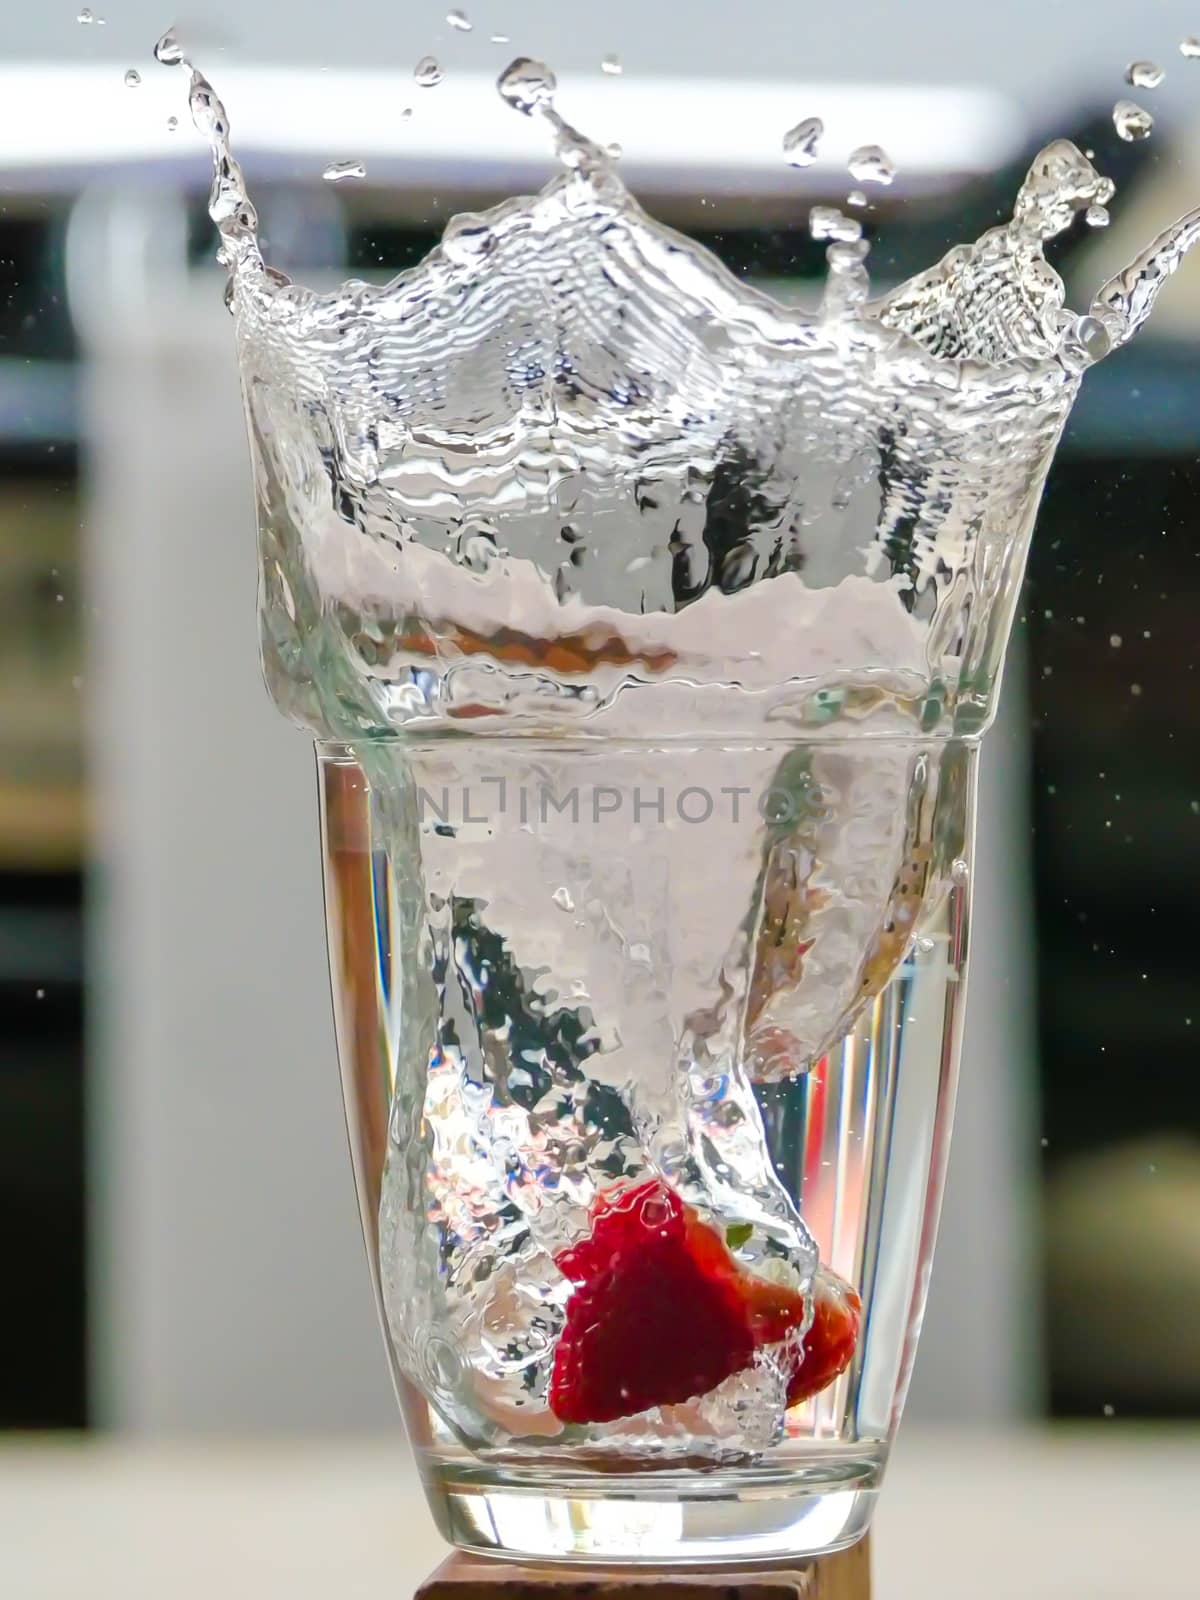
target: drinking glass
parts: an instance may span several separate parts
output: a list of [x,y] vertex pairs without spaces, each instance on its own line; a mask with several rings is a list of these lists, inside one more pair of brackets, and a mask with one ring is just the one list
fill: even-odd
[[[218,142],[217,186],[257,487],[262,662],[276,705],[317,739],[331,977],[355,1182],[388,1355],[433,1512],[446,1536],[468,1548],[550,1560],[709,1561],[790,1557],[849,1545],[867,1528],[902,1405],[924,1305],[947,1151],[962,1019],[978,743],[991,718],[1038,496],[1082,363],[1008,349],[995,286],[1011,271],[1017,333],[1039,339],[1058,302],[1038,250],[1101,181],[1082,155],[1051,150],[1022,192],[1017,219],[864,314],[862,250],[839,236],[820,317],[778,307],[637,210],[605,155],[556,117],[545,70],[517,62],[500,79],[505,99],[551,118],[568,171],[539,195],[450,223],[439,252],[391,284],[314,295],[263,269],[248,212],[223,203],[238,177]],[[1071,176],[1070,204],[1037,198]]]

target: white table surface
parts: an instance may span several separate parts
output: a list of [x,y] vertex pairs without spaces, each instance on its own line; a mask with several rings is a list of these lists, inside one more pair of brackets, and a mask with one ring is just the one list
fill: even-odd
[[[405,1600],[444,1552],[426,1511],[403,1440],[299,1440],[154,1443],[11,1440],[0,1444],[0,1595],[6,1600],[334,1600]],[[906,1432],[897,1448],[876,1522],[875,1600],[1196,1600],[1200,1593],[1200,1431],[1131,1427],[1114,1421],[1058,1432],[1009,1435]]]

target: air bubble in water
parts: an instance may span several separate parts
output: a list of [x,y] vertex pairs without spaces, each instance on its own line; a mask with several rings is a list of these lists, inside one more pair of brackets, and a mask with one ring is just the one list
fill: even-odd
[[1145,89],[1155,89],[1163,82],[1165,75],[1164,69],[1155,62],[1140,60],[1130,63],[1126,70],[1125,78],[1127,83],[1136,88]]
[[621,61],[615,54],[608,54],[601,60],[601,69],[603,73],[614,76],[622,74],[623,68]]
[[497,81],[498,92],[507,103],[527,115],[551,104],[557,85],[555,74],[543,62],[519,56],[500,75]]
[[1179,45],[1180,54],[1186,58],[1193,59],[1200,58],[1200,38],[1193,36],[1186,36]]
[[414,77],[418,85],[422,87],[433,87],[440,83],[444,75],[443,70],[436,58],[430,55],[421,58],[417,63],[414,69]]
[[184,59],[183,51],[176,36],[174,29],[170,28],[161,35],[154,48],[154,57],[161,65],[172,66],[180,65]]
[[551,898],[554,904],[560,909],[566,912],[572,912],[575,908],[575,903],[568,889],[564,886],[560,886],[554,892]]
[[861,183],[875,183],[886,186],[894,182],[895,168],[885,151],[879,145],[863,145],[854,150],[848,159],[847,165],[851,176]]
[[1138,142],[1150,136],[1154,125],[1152,115],[1134,102],[1123,98],[1115,104],[1112,115],[1114,126],[1119,137],[1128,142]]
[[360,179],[366,177],[366,168],[361,160],[351,159],[331,162],[323,169],[322,178],[328,182],[337,182],[347,179]]
[[1085,212],[1085,220],[1088,226],[1101,228],[1106,227],[1110,224],[1110,215],[1106,207],[1100,204],[1091,204]]
[[811,236],[816,240],[827,240],[846,243],[860,240],[862,235],[862,224],[856,219],[848,217],[834,207],[815,206],[810,210],[809,223]]
[[797,167],[807,167],[816,159],[820,141],[824,133],[824,124],[820,118],[813,116],[800,121],[784,135],[782,143],[783,155],[790,164]]
[[142,81],[140,73],[134,68],[128,68],[124,75],[124,83],[127,88],[134,88],[139,87]]
[[473,25],[465,13],[459,9],[451,9],[446,16],[446,20],[449,26],[457,31],[466,32],[472,31]]

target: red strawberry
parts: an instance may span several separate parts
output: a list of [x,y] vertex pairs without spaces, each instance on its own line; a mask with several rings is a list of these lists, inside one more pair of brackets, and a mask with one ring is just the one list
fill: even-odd
[[[794,1290],[751,1274],[731,1255],[720,1232],[705,1221],[661,1180],[653,1179],[637,1185],[606,1190],[594,1201],[590,1235],[558,1255],[557,1264],[574,1285],[555,1356],[549,1392],[550,1409],[564,1422],[602,1423],[705,1394],[751,1363],[758,1347],[779,1342],[804,1320],[805,1299]],[[857,1337],[858,1296],[831,1274],[821,1274],[814,1325],[804,1340],[805,1355],[792,1384],[798,1400],[826,1385],[848,1362]]]
[[827,1387],[845,1370],[854,1354],[859,1334],[862,1306],[861,1299],[854,1287],[825,1266],[818,1266],[813,1278],[812,1291],[814,1303],[813,1320],[803,1340],[803,1356],[790,1381],[787,1394],[787,1407],[801,1403]]

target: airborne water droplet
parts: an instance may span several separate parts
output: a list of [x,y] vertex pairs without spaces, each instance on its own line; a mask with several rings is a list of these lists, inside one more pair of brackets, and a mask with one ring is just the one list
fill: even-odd
[[94,15],[90,8],[84,7],[78,12],[76,20],[78,24],[85,25],[90,25],[94,23],[95,19]]
[[142,81],[140,73],[134,68],[128,68],[124,75],[124,83],[127,88],[134,88],[139,87]]
[[173,132],[177,130],[178,126],[178,116],[172,115],[168,117],[166,126],[169,132]]
[[828,240],[846,243],[860,240],[862,235],[862,225],[857,219],[848,217],[835,208],[826,206],[812,206],[809,218],[810,234],[816,240]]
[[807,167],[816,159],[820,141],[824,132],[824,125],[820,117],[807,117],[797,124],[784,135],[782,143],[783,155],[790,164],[797,167]]
[[1150,136],[1154,124],[1152,115],[1134,102],[1123,98],[1115,104],[1112,115],[1114,126],[1118,135],[1127,142],[1138,142]]
[[623,70],[622,63],[615,54],[608,54],[601,60],[601,69],[603,73],[614,76],[622,74]]
[[466,32],[472,31],[473,25],[465,13],[460,9],[452,9],[447,13],[446,20],[449,26],[457,31]]
[[1100,204],[1091,204],[1085,212],[1085,220],[1088,226],[1099,228],[1107,227],[1110,222],[1110,215],[1106,207]]
[[1186,58],[1191,59],[1200,58],[1200,38],[1193,36],[1187,36],[1181,41],[1179,48],[1180,54]]
[[444,76],[442,68],[434,56],[428,55],[421,58],[415,66],[413,75],[418,85],[422,87],[433,87],[440,83]]
[[556,76],[543,62],[519,56],[500,75],[497,81],[498,92],[506,102],[526,115],[551,104],[557,85]]
[[564,886],[560,886],[552,895],[553,903],[560,909],[569,913],[575,909],[575,903],[568,889]]
[[851,176],[860,182],[868,182],[889,185],[893,182],[895,175],[895,168],[885,151],[879,145],[863,145],[854,150],[848,159],[847,165]]
[[346,179],[358,179],[366,177],[366,168],[362,161],[352,159],[332,162],[323,169],[322,178],[329,182],[336,182]]
[[159,38],[154,48],[155,59],[161,64],[167,66],[173,66],[180,65],[184,58],[182,48],[179,43],[173,28],[169,28]]
[[847,196],[847,204],[854,207],[864,207],[869,203],[865,192],[860,189],[852,189]]
[[1131,86],[1142,89],[1155,89],[1163,82],[1165,75],[1164,69],[1156,63],[1144,60],[1130,62],[1126,70],[1125,79]]

